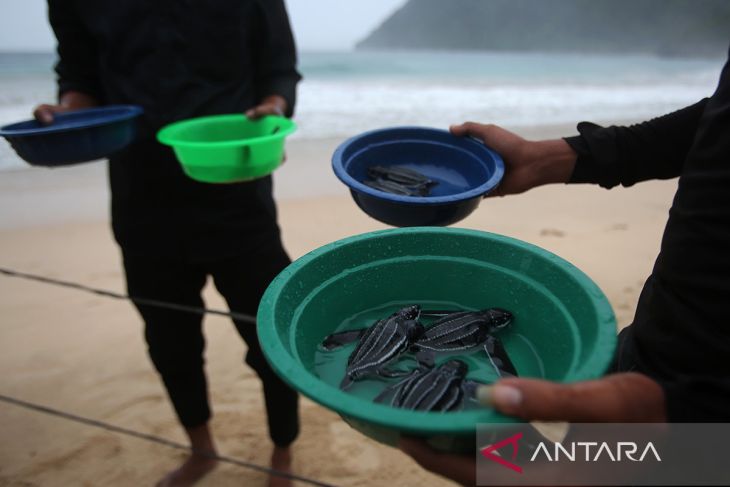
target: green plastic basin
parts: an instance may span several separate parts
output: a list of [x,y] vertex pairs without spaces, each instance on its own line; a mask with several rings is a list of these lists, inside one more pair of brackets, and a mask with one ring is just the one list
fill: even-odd
[[296,127],[294,122],[284,117],[274,116],[267,116],[254,121],[241,114],[228,114],[202,117],[180,121],[163,127],[157,134],[158,141],[172,147],[185,173],[190,177],[201,182],[214,183],[226,183],[250,180],[266,176],[272,172],[281,164],[284,154],[285,137],[295,131]]
[[475,423],[517,422],[489,408],[445,413],[417,412],[395,408],[360,398],[322,380],[315,369],[315,355],[319,343],[345,321],[362,312],[387,305],[394,309],[407,304],[443,302],[469,309],[500,307],[514,312],[513,325],[500,336],[521,377],[541,377],[561,383],[598,378],[604,374],[611,361],[616,343],[616,324],[613,312],[602,291],[581,271],[556,255],[528,243],[504,236],[466,229],[418,227],[379,231],[351,237],[324,246],[296,260],[276,277],[265,293],[258,311],[258,332],[263,351],[274,369],[291,386],[318,403],[340,414],[350,425],[372,438],[393,445],[402,433],[426,438],[434,447],[449,451],[474,450]]

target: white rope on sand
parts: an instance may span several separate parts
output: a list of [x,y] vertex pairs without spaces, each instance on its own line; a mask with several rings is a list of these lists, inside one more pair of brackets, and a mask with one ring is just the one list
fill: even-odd
[[0,401],[31,410],[83,424],[116,433],[159,444],[175,449],[184,450],[222,462],[266,473],[273,476],[283,477],[303,482],[320,487],[337,487],[337,486],[287,472],[278,470],[229,457],[211,453],[206,451],[197,451],[188,446],[168,439],[118,426],[98,420],[92,419],[42,405],[0,394]]
[[[189,446],[157,436],[114,425],[100,420],[89,418],[31,402],[0,394],[0,401],[27,409],[124,435],[201,455],[226,463],[266,473],[273,476],[283,477],[320,487],[337,487],[337,486],[287,472],[273,469],[234,458],[205,452],[196,451]],[[143,298],[135,298],[121,293],[95,288],[72,282],[17,271],[5,268],[0,268],[0,274],[87,292],[106,297],[132,301],[138,304],[153,306],[204,315],[211,314],[227,316],[239,321],[256,324],[255,317],[240,313],[193,307]]]
[[238,321],[254,324],[256,323],[256,318],[252,316],[242,313],[195,307],[138,297],[131,297],[125,294],[107,290],[95,288],[72,282],[22,272],[0,267],[0,273],[7,276],[21,278],[34,281],[83,291],[102,296],[117,299],[128,300],[141,305],[152,306],[197,314],[211,314],[225,316],[229,317]]

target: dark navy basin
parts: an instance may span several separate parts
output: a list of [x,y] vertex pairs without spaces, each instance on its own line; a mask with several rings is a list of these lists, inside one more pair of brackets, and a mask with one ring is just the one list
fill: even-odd
[[[366,132],[347,140],[336,149],[332,161],[333,169],[338,178],[350,188],[353,198],[359,207],[370,216],[384,223],[398,227],[417,226],[444,226],[458,222],[474,211],[483,197],[498,185],[504,173],[504,165],[500,156],[480,142],[471,138],[454,136],[445,130],[417,127],[397,127]],[[367,168],[374,165],[388,166],[393,165],[404,166],[418,171],[438,183],[428,196],[403,196],[380,191],[362,183],[368,179]]]
[[117,105],[80,110],[56,115],[52,124],[44,125],[35,120],[29,120],[0,127],[0,136],[5,137],[19,156],[31,165],[46,166],[61,166],[90,161],[106,157],[123,148],[135,139],[136,131],[136,119],[142,112],[141,107],[129,105]]

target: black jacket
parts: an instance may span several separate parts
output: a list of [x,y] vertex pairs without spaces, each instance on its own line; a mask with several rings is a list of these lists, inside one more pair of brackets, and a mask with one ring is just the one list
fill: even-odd
[[290,117],[295,103],[295,87],[301,77],[296,69],[296,52],[283,0],[49,0],[49,18],[57,38],[59,59],[56,69],[60,94],[71,89],[93,95],[103,104],[137,104],[144,108],[139,141],[110,159],[110,181],[112,193],[112,220],[115,236],[125,252],[152,255],[174,255],[198,259],[235,255],[278,236],[270,178],[230,185],[213,185],[198,183],[184,176],[171,151],[153,140],[157,130],[168,123],[196,116],[242,112],[258,103],[267,95],[277,94],[287,99]]
[[686,422],[705,421],[730,421],[730,60],[723,68],[718,87],[712,96],[684,109],[640,124],[627,127],[601,127],[585,122],[578,125],[580,136],[565,139],[579,154],[571,183],[597,183],[607,188],[620,184],[627,186],[649,179],[679,177],[677,190],[665,229],[659,255],[642,291],[633,323],[627,336],[631,367],[658,380],[664,386],[670,420]]

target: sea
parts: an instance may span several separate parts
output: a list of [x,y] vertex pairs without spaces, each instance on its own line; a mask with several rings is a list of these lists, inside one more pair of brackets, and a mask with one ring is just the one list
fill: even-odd
[[[499,124],[517,131],[522,127],[575,123],[584,120],[607,124],[651,118],[681,108],[713,94],[724,59],[671,58],[631,55],[595,55],[493,52],[354,51],[350,52],[303,52],[299,54],[299,69],[304,78],[298,89],[298,101],[295,118],[299,128],[293,139],[346,138],[368,130],[393,126],[412,125],[442,128],[467,120]],[[0,125],[28,119],[35,104],[55,100],[54,69],[54,53],[6,53],[0,53]],[[0,171],[26,167],[4,140],[0,145]]]

